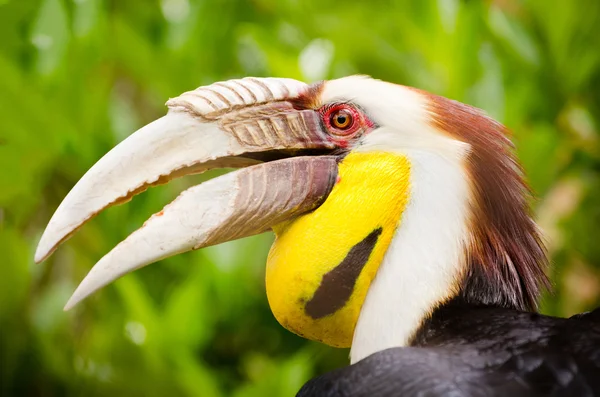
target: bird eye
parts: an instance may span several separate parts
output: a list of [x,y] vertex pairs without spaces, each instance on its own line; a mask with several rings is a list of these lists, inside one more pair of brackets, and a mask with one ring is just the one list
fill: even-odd
[[323,116],[323,119],[330,133],[334,136],[339,136],[347,139],[353,136],[364,125],[364,119],[356,108],[348,104],[336,104],[332,105],[326,106],[320,110]]
[[345,109],[341,109],[332,113],[330,117],[330,121],[332,126],[339,129],[344,130],[348,128],[352,125],[353,121],[353,116],[349,110]]

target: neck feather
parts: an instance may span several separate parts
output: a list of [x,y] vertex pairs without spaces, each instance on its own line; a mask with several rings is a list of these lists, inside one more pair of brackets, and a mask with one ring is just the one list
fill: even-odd
[[[529,202],[530,196],[505,128],[472,107],[415,90],[425,98],[424,105],[428,123],[420,133],[431,137],[434,130],[438,137],[428,141],[439,143],[430,147],[444,148],[444,152],[404,146],[401,151],[411,162],[411,197],[396,233],[365,299],[355,331],[350,360],[355,362],[375,352],[392,347],[408,345],[419,328],[437,307],[454,298],[458,298],[469,304],[490,305],[521,310],[535,310],[541,293],[549,284],[545,273],[547,262],[545,250],[538,230],[530,215]],[[453,155],[445,150],[451,145],[440,141],[466,144],[467,150],[457,149]],[[378,136],[384,143],[394,139],[380,132]],[[371,142],[371,150],[378,142]]]
[[471,234],[467,249],[467,272],[461,285],[460,296],[468,303],[488,304],[523,310],[536,310],[541,292],[550,286],[545,272],[548,264],[545,249],[538,229],[530,214],[530,192],[523,179],[523,173],[513,153],[513,147],[505,127],[482,114],[479,110],[445,98],[430,95],[430,108],[434,125],[456,139],[468,143],[471,147],[466,166],[471,188],[469,227]]

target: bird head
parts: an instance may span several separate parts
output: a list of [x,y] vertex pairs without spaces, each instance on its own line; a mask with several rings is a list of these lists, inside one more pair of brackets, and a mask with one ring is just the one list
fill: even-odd
[[271,78],[249,78],[220,82],[185,93],[167,102],[167,115],[138,130],[100,159],[77,183],[57,209],[40,240],[35,259],[40,262],[103,209],[126,201],[150,187],[184,175],[225,167],[241,168],[188,189],[113,249],[94,266],[67,303],[66,309],[128,272],[173,255],[271,230],[276,234],[266,265],[266,289],[270,307],[280,324],[299,335],[337,347],[352,347],[352,362],[387,347],[408,345],[417,328],[437,306],[457,297],[469,302],[532,310],[545,283],[545,250],[529,213],[528,192],[504,127],[471,107],[414,89],[357,75],[308,85],[291,79]]

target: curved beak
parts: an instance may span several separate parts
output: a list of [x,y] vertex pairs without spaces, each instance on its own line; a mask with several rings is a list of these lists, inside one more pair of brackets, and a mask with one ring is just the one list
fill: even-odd
[[167,115],[142,128],[123,141],[98,161],[72,189],[57,209],[42,236],[35,254],[36,262],[43,261],[63,242],[103,209],[126,201],[151,186],[164,183],[176,177],[222,167],[246,167],[188,189],[108,253],[94,266],[66,305],[67,310],[95,291],[127,273],[164,258],[183,252],[267,231],[272,226],[318,207],[331,191],[337,177],[337,157],[329,155],[336,148],[322,128],[318,113],[309,109],[298,109],[293,105],[298,97],[309,93],[309,86],[295,80],[268,78],[247,78],[212,84],[184,94],[167,102],[169,111]]

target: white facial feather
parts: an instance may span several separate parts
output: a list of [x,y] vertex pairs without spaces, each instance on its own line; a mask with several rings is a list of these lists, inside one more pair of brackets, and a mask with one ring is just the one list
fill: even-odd
[[411,162],[410,201],[401,218],[399,227],[370,287],[356,327],[351,352],[351,362],[354,363],[376,352],[393,347],[405,346],[424,318],[436,305],[452,294],[463,265],[465,243],[468,237],[467,225],[469,189],[463,161],[470,148],[468,144],[454,140],[432,126],[427,109],[427,97],[409,88],[359,76],[355,76],[327,82],[322,93],[322,102],[350,101],[360,106],[381,127],[368,134],[354,150],[364,152],[381,151],[397,153],[406,156]]

